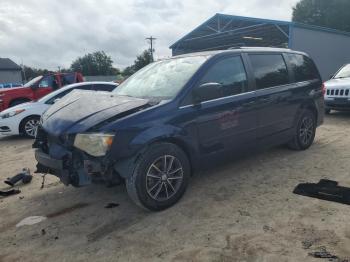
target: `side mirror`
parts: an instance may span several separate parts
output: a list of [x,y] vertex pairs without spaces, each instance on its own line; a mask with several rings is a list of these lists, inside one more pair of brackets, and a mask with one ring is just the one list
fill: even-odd
[[208,82],[210,83],[205,83],[198,86],[193,89],[192,94],[193,103],[196,105],[201,103],[202,102],[215,99],[221,97],[222,91],[222,84],[214,82]]
[[32,91],[33,90],[36,90],[40,87],[36,84],[35,84],[31,86]]

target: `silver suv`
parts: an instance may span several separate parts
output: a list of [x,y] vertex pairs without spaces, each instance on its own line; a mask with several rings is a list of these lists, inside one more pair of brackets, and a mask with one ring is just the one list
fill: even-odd
[[333,110],[343,111],[350,110],[350,64],[345,64],[333,77],[332,75],[331,79],[324,83],[325,87],[325,112],[328,114]]

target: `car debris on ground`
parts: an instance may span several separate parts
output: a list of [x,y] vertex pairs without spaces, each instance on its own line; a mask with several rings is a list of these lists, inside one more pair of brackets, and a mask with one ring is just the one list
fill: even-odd
[[117,203],[109,203],[104,207],[108,209],[117,207],[120,205]]
[[21,193],[21,191],[16,189],[12,189],[8,190],[0,190],[0,196],[6,197],[9,196]]
[[13,187],[15,186],[17,182],[22,181],[23,184],[27,184],[31,182],[32,178],[32,175],[30,173],[30,169],[28,168],[23,168],[22,172],[21,172],[14,176],[4,181],[4,183],[5,183],[10,186]]
[[310,183],[304,183],[300,184],[294,189],[293,193],[300,195],[316,198],[324,200],[329,201],[350,205],[350,188],[338,186],[338,182],[330,180],[322,179],[316,184]]
[[[20,181],[22,181],[23,184],[27,184],[31,182],[32,178],[32,176],[30,173],[30,169],[28,168],[23,168],[21,172],[14,176],[5,180],[4,183],[11,187],[13,187]],[[5,197],[12,196],[10,195],[15,195],[20,193],[22,192],[18,189],[6,189],[4,190],[0,190],[0,196]]]

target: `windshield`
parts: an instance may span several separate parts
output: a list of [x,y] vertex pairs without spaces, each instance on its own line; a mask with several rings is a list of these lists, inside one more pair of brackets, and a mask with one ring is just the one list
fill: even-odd
[[72,87],[70,86],[65,86],[67,87],[61,88],[50,93],[39,99],[38,102],[42,102],[44,103],[49,100],[53,98],[59,94],[63,92],[68,89],[72,89]]
[[153,63],[145,67],[133,75],[113,91],[119,95],[123,95],[140,98],[155,99],[170,99],[176,96],[178,93],[197,70],[206,60],[209,56],[192,56],[194,57],[175,58]]
[[24,83],[24,87],[30,87],[42,78],[42,76],[37,76],[39,77],[36,77],[25,84]]
[[339,78],[349,78],[350,76],[350,64],[349,64],[345,66],[341,69],[340,70],[335,76],[334,78],[336,79]]

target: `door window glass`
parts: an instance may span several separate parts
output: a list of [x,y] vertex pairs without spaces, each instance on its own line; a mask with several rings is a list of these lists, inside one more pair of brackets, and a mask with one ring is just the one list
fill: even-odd
[[200,82],[199,86],[206,83],[216,83],[221,84],[221,91],[218,98],[220,97],[224,97],[239,94],[243,92],[247,89],[247,78],[245,69],[242,60],[240,56],[226,58],[218,62],[211,67],[207,72]]
[[52,87],[53,81],[53,76],[44,76],[40,82],[39,83],[39,88],[43,88]]
[[252,65],[254,74],[256,81],[256,88],[261,89],[283,85],[288,84],[289,80],[287,68],[284,60],[281,54],[258,54],[256,55],[249,55]]

